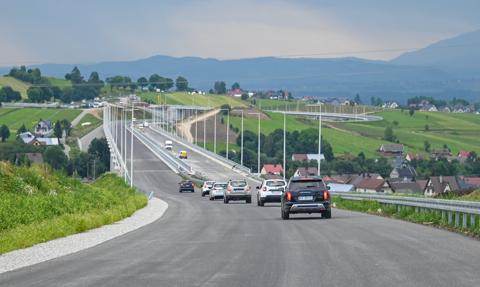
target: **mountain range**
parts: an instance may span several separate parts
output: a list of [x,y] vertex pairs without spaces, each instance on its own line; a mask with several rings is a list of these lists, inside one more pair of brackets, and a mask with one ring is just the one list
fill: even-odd
[[[96,70],[102,78],[118,75],[130,76],[134,79],[156,73],[166,77],[176,78],[179,74],[187,78],[191,87],[204,90],[212,89],[214,81],[223,80],[229,85],[238,81],[243,88],[252,90],[267,89],[288,89],[296,96],[309,95],[323,97],[351,97],[358,93],[366,101],[373,96],[385,99],[405,101],[408,97],[422,95],[444,98],[461,97],[471,100],[478,100],[480,96],[480,29],[435,43],[423,49],[406,53],[390,61],[375,61],[356,58],[282,58],[268,57],[232,60],[221,60],[209,58],[187,57],[173,57],[160,55],[132,61],[117,61],[88,64],[44,64],[35,66],[41,69],[43,75],[62,77],[76,65],[85,76]],[[0,74],[8,73],[9,67],[0,68]]]

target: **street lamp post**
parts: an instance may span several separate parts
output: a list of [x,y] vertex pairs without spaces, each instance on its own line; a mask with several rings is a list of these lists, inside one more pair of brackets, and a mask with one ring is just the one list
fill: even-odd
[[319,125],[318,142],[318,172],[317,170],[318,176],[320,176],[321,158],[321,135],[322,113],[320,108],[319,121]]
[[130,152],[131,160],[130,158],[131,163],[130,172],[130,187],[133,187],[133,139],[134,121],[133,123],[134,115],[134,105],[132,102],[131,119],[131,127]]
[[260,174],[260,158],[261,146],[260,142],[261,138],[261,123],[260,118],[261,114],[259,113],[250,113],[248,114],[257,115],[258,117],[258,131],[257,148],[257,173]]
[[242,110],[236,110],[241,112],[241,157],[240,162],[241,160],[241,164],[243,167],[243,151],[244,135],[244,111]]
[[284,112],[283,130],[284,131],[283,144],[283,170],[284,168],[283,176],[283,180],[285,180],[286,176],[286,112]]

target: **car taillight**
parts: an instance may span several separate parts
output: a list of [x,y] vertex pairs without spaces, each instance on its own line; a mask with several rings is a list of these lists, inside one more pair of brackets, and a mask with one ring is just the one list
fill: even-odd
[[292,201],[293,197],[292,193],[291,192],[287,192],[285,195],[287,201]]
[[268,189],[265,187],[263,187],[263,191],[266,191]]
[[328,191],[324,191],[323,193],[323,197],[324,201],[328,201],[329,199],[329,195]]

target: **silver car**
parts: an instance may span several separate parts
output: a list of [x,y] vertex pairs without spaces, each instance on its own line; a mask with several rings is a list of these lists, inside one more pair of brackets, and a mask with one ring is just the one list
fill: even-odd
[[249,185],[247,184],[246,180],[230,180],[228,183],[227,188],[225,192],[224,199],[224,204],[228,204],[230,200],[236,201],[237,200],[245,200],[247,204],[252,202],[252,198],[251,189]]
[[228,184],[227,183],[215,182],[210,190],[209,195],[209,199],[213,201],[214,200],[218,198],[223,198],[224,196],[224,194]]

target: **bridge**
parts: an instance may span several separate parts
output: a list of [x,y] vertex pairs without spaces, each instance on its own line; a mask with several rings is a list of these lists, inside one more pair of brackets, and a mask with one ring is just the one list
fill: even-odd
[[[104,108],[104,129],[112,152],[112,166],[125,180],[144,192],[151,193],[168,203],[169,208],[161,219],[143,228],[87,250],[30,267],[0,275],[6,286],[254,286],[316,286],[320,285],[349,286],[479,286],[478,261],[480,250],[478,241],[459,234],[422,225],[367,214],[335,209],[331,220],[317,220],[314,216],[296,217],[289,221],[281,221],[279,205],[260,207],[239,203],[226,205],[219,201],[211,202],[197,194],[178,193],[177,184],[186,175],[224,181],[233,178],[246,178],[254,187],[258,180],[244,167],[233,166],[229,161],[209,153],[166,130],[161,121],[150,123],[148,128],[139,128],[138,121],[132,124],[132,111],[126,107],[111,105]],[[171,153],[164,150],[163,145],[166,139],[174,141],[174,149]],[[186,160],[178,160],[175,153],[186,149],[190,157]]]

